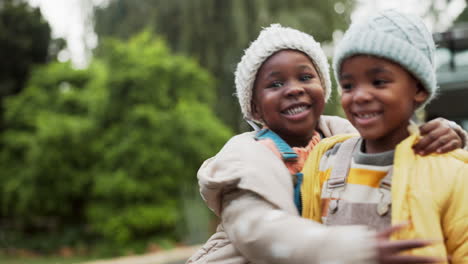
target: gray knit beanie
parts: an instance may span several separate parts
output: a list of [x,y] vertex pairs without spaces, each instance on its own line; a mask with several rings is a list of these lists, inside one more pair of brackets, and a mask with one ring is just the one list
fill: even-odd
[[321,48],[319,43],[315,41],[313,37],[303,32],[277,24],[273,24],[268,27],[263,29],[258,37],[246,50],[241,60],[238,64],[235,74],[235,82],[237,95],[242,112],[245,118],[256,121],[261,123],[261,120],[255,120],[252,114],[251,104],[253,92],[253,87],[258,70],[264,62],[277,51],[289,49],[301,51],[310,57],[318,73],[324,89],[325,101],[330,97],[331,89],[331,83],[329,73],[329,65],[326,56]]
[[376,16],[362,23],[358,23],[352,24],[335,50],[333,64],[335,77],[338,82],[342,64],[345,59],[357,54],[371,55],[387,59],[399,64],[414,76],[418,80],[428,92],[429,96],[425,103],[426,104],[434,97],[438,88],[436,83],[435,62],[435,45],[431,34],[421,19],[403,14],[393,10],[387,10],[380,13]]

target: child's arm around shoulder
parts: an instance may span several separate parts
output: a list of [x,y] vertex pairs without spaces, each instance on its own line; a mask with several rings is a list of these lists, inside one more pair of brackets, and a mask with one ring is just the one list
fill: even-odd
[[420,126],[419,129],[422,138],[414,147],[415,152],[423,155],[426,154],[436,152],[441,153],[445,153],[458,148],[463,148],[468,151],[468,134],[461,126],[454,122],[443,118],[436,118]]
[[352,226],[328,228],[312,221],[301,218],[298,214],[293,199],[293,185],[291,176],[281,160],[266,147],[254,140],[252,134],[247,133],[233,138],[225,146],[215,157],[207,161],[199,171],[198,176],[202,195],[209,206],[221,219],[221,223],[230,240],[243,256],[253,263],[322,263],[326,261],[337,261],[341,263],[371,263],[376,259],[375,234],[363,227]]
[[[468,133],[460,126],[454,122],[443,118],[438,118],[421,125],[419,128],[421,135],[424,136],[415,146],[415,152],[423,155],[433,153],[437,151],[439,153],[445,153],[461,147],[468,151]],[[347,119],[335,116],[322,115],[319,120],[318,129],[322,132],[325,137],[329,137],[341,134],[357,133],[357,131]]]

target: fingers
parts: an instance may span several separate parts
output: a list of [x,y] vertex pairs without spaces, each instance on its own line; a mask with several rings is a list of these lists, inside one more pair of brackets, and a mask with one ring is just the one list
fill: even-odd
[[439,117],[431,120],[423,124],[419,127],[421,134],[426,134],[432,130],[438,127],[449,127],[448,120]]
[[413,240],[402,240],[396,241],[384,240],[378,241],[377,245],[378,257],[378,263],[406,263],[404,264],[413,263],[436,263],[446,261],[446,259],[435,257],[420,256],[402,255],[401,253],[408,250],[421,248],[430,245],[434,243],[434,241],[415,239]]
[[416,149],[415,150],[417,154],[423,155],[433,153],[444,153],[455,149],[461,146],[461,142],[456,134],[453,131],[432,140],[432,136],[423,137],[423,139],[429,139],[433,141],[428,143],[422,142],[427,145],[421,147],[419,144],[415,145]]
[[391,263],[395,264],[402,263],[408,264],[417,263],[437,263],[447,261],[447,260],[435,257],[402,255],[401,253],[408,250],[416,249],[428,246],[435,243],[442,242],[442,240],[426,240],[420,239],[402,240],[398,240],[394,241],[389,239],[392,234],[406,227],[411,223],[408,222],[404,222],[393,226],[382,231],[377,234],[377,241],[378,263],[386,263],[390,264]]
[[448,124],[445,123],[444,119],[440,118],[436,118],[436,119],[431,120],[426,123],[421,125],[419,128],[421,135],[425,135],[432,131],[433,130],[439,127],[448,127]]
[[439,263],[448,261],[442,258],[432,257],[419,256],[399,255],[395,255],[397,256],[393,256],[386,258],[387,259],[381,261],[380,263],[398,263],[411,264],[416,263],[420,264],[425,263]]
[[380,248],[385,251],[392,254],[397,254],[403,251],[420,248],[425,247],[434,243],[434,242],[426,240],[416,239],[412,239],[414,240],[403,240],[391,241],[387,240],[385,241],[381,241],[379,245]]
[[391,235],[392,234],[408,226],[409,224],[409,222],[403,222],[398,224],[397,224],[383,230],[378,233],[377,234],[377,238],[380,239],[389,239]]
[[460,141],[456,140],[452,140],[442,146],[438,148],[437,148],[436,152],[439,153],[446,153],[455,149],[460,148],[462,147],[462,143]]
[[[439,146],[440,143],[440,145],[449,139],[445,138],[441,139],[441,137],[446,136],[452,131],[448,128],[444,128],[438,127],[431,130],[425,133],[421,132],[423,131],[422,126],[420,129],[422,138],[421,138],[417,144],[413,146],[414,151],[418,154],[423,155],[434,152]],[[442,142],[439,141],[442,140]],[[425,124],[428,125],[430,124]]]
[[422,136],[420,140],[417,144],[413,146],[415,152],[420,155],[424,155],[437,152],[438,153],[444,153],[453,150],[462,146],[462,141],[458,134],[452,129],[450,127],[448,123],[445,119],[437,118],[425,124],[420,127],[420,132]]

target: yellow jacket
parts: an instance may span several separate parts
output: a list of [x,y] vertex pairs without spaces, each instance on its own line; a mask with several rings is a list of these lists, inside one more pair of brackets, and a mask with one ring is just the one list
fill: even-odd
[[[396,148],[394,162],[392,185],[392,224],[397,224],[402,222],[409,221],[409,226],[400,232],[393,234],[392,239],[440,239],[441,242],[422,249],[414,250],[409,254],[444,257],[451,256],[453,263],[468,263],[468,152],[460,149],[444,154],[434,154],[427,156],[415,155],[411,147],[418,140],[419,135],[415,133],[400,143]],[[320,199],[321,189],[318,171],[322,155],[337,143],[344,141],[354,135],[340,135],[322,140],[314,149],[306,162],[303,170],[304,176],[304,181],[301,189],[303,206],[302,216],[321,223],[321,206]]]

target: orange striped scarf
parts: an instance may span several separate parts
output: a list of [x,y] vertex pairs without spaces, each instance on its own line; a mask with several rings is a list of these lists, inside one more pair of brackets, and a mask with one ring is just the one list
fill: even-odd
[[[285,165],[286,165],[290,173],[293,175],[301,171],[308,156],[311,151],[314,147],[314,146],[318,144],[321,139],[320,134],[315,130],[314,133],[308,145],[304,147],[291,147],[299,157],[295,160],[289,161],[285,161]],[[267,139],[257,141],[266,146],[277,156],[282,159],[281,153],[277,149],[275,144],[271,139]]]

